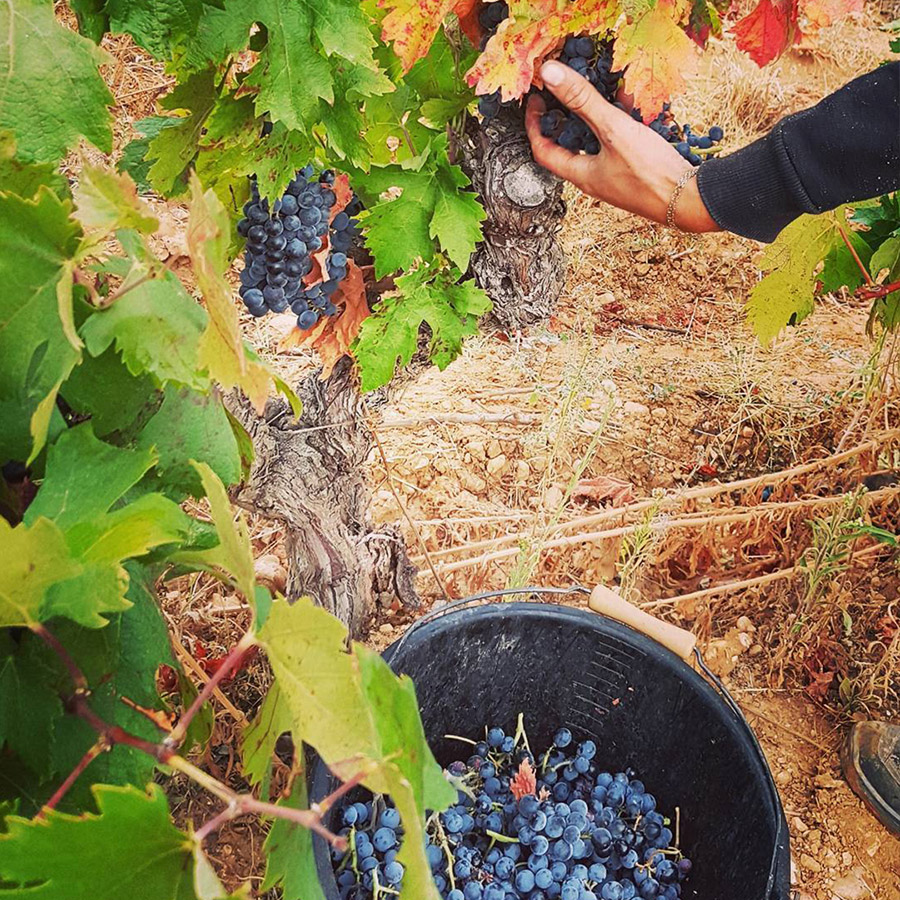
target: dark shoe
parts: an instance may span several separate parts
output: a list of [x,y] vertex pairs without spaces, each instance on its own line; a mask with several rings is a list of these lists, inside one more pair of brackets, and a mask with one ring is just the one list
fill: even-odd
[[900,725],[883,722],[859,722],[852,727],[841,750],[841,758],[844,774],[852,789],[886,828],[900,836]]

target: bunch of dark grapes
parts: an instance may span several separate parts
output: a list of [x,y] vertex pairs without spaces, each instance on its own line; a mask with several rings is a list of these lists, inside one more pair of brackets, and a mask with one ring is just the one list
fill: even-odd
[[[559,61],[567,65],[589,80],[605,99],[624,110],[625,106],[616,98],[623,72],[612,70],[612,40],[600,40],[587,36],[571,36],[566,39]],[[548,92],[543,92],[547,110],[541,117],[541,132],[546,137],[551,137],[561,146],[574,153],[583,152],[593,155],[600,152],[599,142],[589,127],[579,116],[565,108]],[[721,127],[713,126],[706,135],[694,135],[690,125],[679,127],[666,104],[661,112],[649,124],[650,128],[674,145],[679,154],[693,165],[698,165],[704,160],[697,151],[711,150],[725,136]],[[643,121],[640,110],[631,110],[631,116],[638,121]]]
[[[426,851],[436,886],[446,900],[678,900],[692,864],[674,846],[668,820],[656,810],[656,800],[630,770],[614,774],[600,771],[595,761],[597,746],[590,739],[577,744],[568,728],[559,729],[549,750],[537,760],[499,728],[489,729],[485,740],[475,744],[471,758],[450,764],[447,773],[458,789],[458,802],[432,822],[428,830]],[[369,801],[348,802],[342,810],[342,832],[351,848],[344,854],[336,850],[333,855],[341,900],[364,900],[400,891],[405,871],[397,856],[403,833],[400,816],[387,798],[377,797]],[[523,790],[522,771],[527,766],[536,769],[534,782]]]
[[[289,308],[297,316],[298,326],[305,331],[313,327],[322,316],[335,316],[339,310],[331,300],[347,273],[347,253],[360,230],[353,217],[361,208],[355,197],[347,208],[332,218],[331,212],[338,199],[332,189],[335,179],[334,172],[326,171],[316,176],[312,167],[308,166],[296,174],[282,197],[270,206],[268,200],[260,198],[256,183],[252,183],[252,197],[244,207],[244,218],[238,222],[238,234],[247,238],[244,269],[241,273],[239,294],[250,313],[258,317],[270,312],[283,313]],[[312,286],[303,281],[313,271],[313,256],[327,243],[329,249],[323,279]]]
[[[484,4],[479,16],[479,23],[485,33],[482,39],[481,48],[483,50],[488,41],[496,31],[498,27],[509,15],[508,4],[503,0],[496,0]],[[502,108],[513,105],[515,101],[502,102],[501,93],[498,89],[494,94],[484,95],[479,98],[478,107],[479,113],[487,120],[494,118]]]

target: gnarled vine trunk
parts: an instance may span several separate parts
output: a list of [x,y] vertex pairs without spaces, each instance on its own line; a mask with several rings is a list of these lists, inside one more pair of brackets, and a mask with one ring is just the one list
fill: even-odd
[[470,118],[462,145],[463,166],[481,197],[488,216],[484,226],[484,239],[473,256],[471,266],[478,283],[494,302],[493,314],[502,327],[511,330],[546,319],[550,314],[564,286],[566,271],[566,262],[557,238],[566,209],[562,196],[563,182],[535,163],[525,131],[522,108],[503,108],[499,115],[486,124]]
[[259,417],[245,402],[229,404],[253,441],[255,457],[249,481],[241,490],[236,501],[250,511],[284,523],[288,570],[287,598],[308,595],[347,625],[353,637],[361,636],[377,599],[386,602],[398,598],[407,605],[418,602],[414,587],[415,568],[408,560],[404,538],[394,527],[373,528],[369,514],[370,496],[363,468],[372,442],[349,360],[346,356],[324,382],[315,373],[305,378],[296,390],[303,404],[302,416],[295,422],[289,405],[282,399],[269,400],[264,415]]

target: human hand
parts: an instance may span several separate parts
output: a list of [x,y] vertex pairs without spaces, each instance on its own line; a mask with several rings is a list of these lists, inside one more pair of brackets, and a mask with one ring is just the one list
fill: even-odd
[[[571,182],[582,191],[607,203],[657,222],[665,223],[669,202],[680,178],[693,167],[664,138],[605,100],[589,81],[567,66],[552,61],[543,64],[541,75],[546,87],[567,107],[581,117],[596,136],[602,147],[598,155],[573,154],[540,133],[540,118],[546,108],[543,99],[537,94],[530,96],[526,114],[526,127],[536,161],[553,173]],[[689,181],[679,197],[675,209],[675,224],[684,231],[703,232],[721,230],[706,210],[695,178]]]

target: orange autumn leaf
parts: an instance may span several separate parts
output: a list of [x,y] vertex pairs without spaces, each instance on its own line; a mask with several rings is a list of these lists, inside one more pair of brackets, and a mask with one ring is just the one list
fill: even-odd
[[347,274],[334,298],[335,305],[343,305],[343,309],[337,317],[323,317],[313,328],[306,332],[297,331],[301,337],[297,344],[316,350],[323,366],[322,379],[327,378],[339,360],[346,354],[359,333],[362,322],[371,314],[367,304],[365,284],[362,272],[352,259],[348,261]]
[[389,10],[382,23],[382,39],[387,43],[392,43],[395,52],[402,62],[404,72],[408,71],[416,61],[427,55],[436,34],[447,15],[453,11],[462,19],[468,16],[476,5],[481,5],[477,0],[379,0],[378,7]]
[[480,24],[478,19],[482,6],[481,0],[466,0],[457,6],[456,13],[459,19],[460,28],[474,46],[478,47],[484,32]]
[[864,8],[864,0],[799,0],[798,23],[804,34],[810,34],[820,29],[831,25],[847,15],[861,13]]
[[536,791],[536,773],[530,761],[526,758],[521,761],[517,774],[510,781],[510,790],[517,802],[523,797],[529,795],[534,795]]
[[798,15],[797,0],[760,0],[756,7],[734,25],[732,29],[738,48],[749,55],[761,67],[779,56],[798,38]]
[[478,94],[491,94],[500,89],[504,101],[521,98],[534,83],[541,84],[536,74],[541,63],[558,48],[568,34],[596,34],[607,31],[613,24],[618,15],[619,7],[613,0],[574,0],[561,9],[557,0],[510,0],[509,17],[503,21],[465,78]]
[[682,28],[688,9],[678,0],[660,0],[656,4],[636,12],[618,32],[614,47],[614,69],[625,69],[624,83],[626,91],[633,96],[635,108],[640,109],[646,122],[655,117],[670,98],[684,87],[686,75],[693,74],[697,69],[699,49]]
[[[310,271],[303,279],[303,283],[308,287],[318,284],[326,280],[326,270],[327,260],[330,253],[330,232],[322,237],[322,245],[319,250],[311,254],[312,266]],[[329,225],[333,222],[334,218],[349,205],[353,198],[353,192],[350,187],[348,175],[343,173],[336,176],[334,183],[331,188],[337,198],[331,209],[329,220]]]

